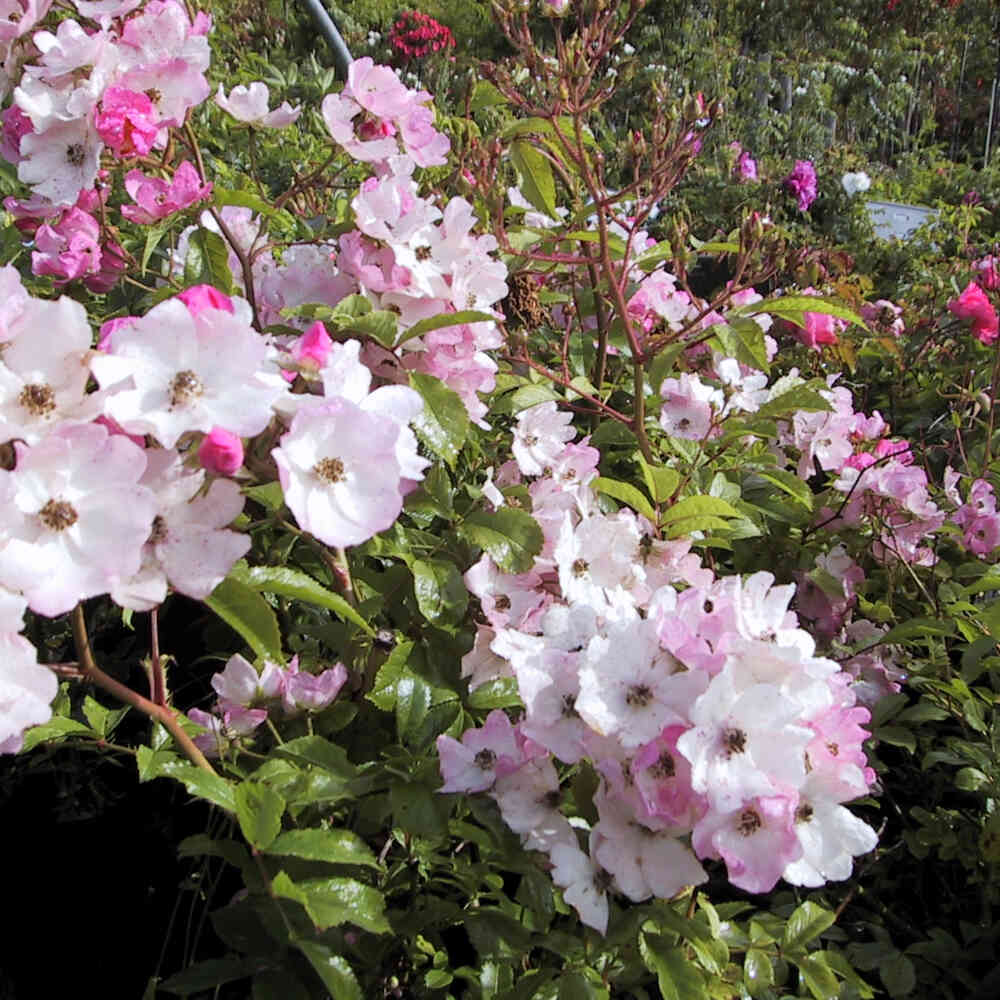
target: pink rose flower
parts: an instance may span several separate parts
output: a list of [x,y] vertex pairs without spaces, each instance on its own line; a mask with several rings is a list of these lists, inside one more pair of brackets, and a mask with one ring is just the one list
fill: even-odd
[[798,207],[801,212],[806,212],[817,197],[817,179],[815,169],[810,160],[798,160],[791,173],[783,180],[784,187],[797,198]]
[[997,314],[987,295],[979,285],[971,281],[957,299],[951,300],[948,304],[948,309],[961,320],[972,320],[972,333],[984,344],[992,344],[997,338],[1000,327]]

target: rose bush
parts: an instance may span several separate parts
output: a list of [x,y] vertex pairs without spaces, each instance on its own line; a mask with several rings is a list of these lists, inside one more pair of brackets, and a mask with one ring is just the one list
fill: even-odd
[[[873,996],[875,979],[900,996],[947,964],[947,943],[923,941],[867,901],[864,878],[897,879],[893,851],[957,853],[940,828],[959,829],[961,866],[980,878],[997,853],[992,810],[999,772],[989,752],[997,612],[977,596],[995,589],[1000,522],[994,493],[995,293],[985,255],[946,263],[966,291],[927,280],[918,314],[843,278],[835,247],[794,245],[791,233],[750,208],[720,234],[671,214],[659,239],[651,233],[723,110],[697,93],[678,103],[659,88],[617,172],[591,126],[614,93],[616,62],[643,4],[539,7],[553,44],[519,5],[497,12],[517,61],[485,65],[461,119],[435,114],[431,94],[364,56],[338,91],[272,96],[264,82],[229,80],[211,60],[213,17],[171,0],[76,3],[47,22],[48,4],[23,6],[3,56],[11,83],[3,149],[21,187],[6,200],[0,378],[6,462],[0,472],[0,593],[9,663],[0,668],[0,747],[8,753],[64,742],[134,757],[139,781],[167,777],[215,807],[218,823],[179,845],[184,855],[225,859],[243,886],[214,913],[220,951],[148,988],[187,996],[252,978],[255,996],[525,996]],[[175,637],[160,633],[160,613],[185,597],[205,608],[204,663],[171,662]],[[941,794],[906,826],[897,793],[918,745],[935,782],[958,770],[958,804]],[[146,669],[118,679],[104,667],[98,644],[148,614]],[[818,192],[814,166],[801,160],[783,183],[804,215]],[[121,703],[149,721],[145,736],[112,747]],[[696,254],[722,262],[724,280],[696,283]],[[960,987],[974,976],[976,957],[949,973]],[[749,156],[730,183],[756,184]],[[185,672],[213,693],[188,699]]]

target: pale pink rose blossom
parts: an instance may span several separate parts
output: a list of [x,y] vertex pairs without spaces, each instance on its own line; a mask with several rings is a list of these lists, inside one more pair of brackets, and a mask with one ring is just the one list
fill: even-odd
[[271,128],[281,128],[293,124],[301,114],[301,108],[294,108],[286,101],[277,109],[268,112],[269,98],[269,90],[266,84],[256,81],[247,86],[242,85],[234,87],[227,99],[221,84],[215,97],[216,104],[239,121],[260,127]]

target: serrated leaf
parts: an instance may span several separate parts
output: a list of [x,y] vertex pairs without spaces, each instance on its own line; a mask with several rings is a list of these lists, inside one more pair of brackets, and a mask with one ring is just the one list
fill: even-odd
[[788,951],[802,948],[834,923],[836,919],[834,913],[808,901],[800,905],[788,918],[783,936],[783,950]]
[[378,890],[351,878],[337,877],[322,879],[312,879],[294,882],[283,872],[279,872],[272,881],[272,890],[276,895],[296,901],[303,905],[318,930],[350,923],[374,933],[385,933],[391,930],[384,913],[385,905],[384,895]]
[[510,156],[519,176],[521,193],[532,206],[553,220],[558,217],[555,196],[555,183],[551,166],[547,158],[528,142],[516,139],[510,146]]
[[379,869],[379,863],[370,849],[362,839],[348,830],[334,829],[307,829],[285,831],[277,836],[266,849],[265,853],[339,864],[362,865]]
[[97,735],[87,726],[75,720],[61,716],[55,716],[46,723],[32,727],[25,731],[21,753],[26,752],[46,741],[59,739],[68,736],[82,734],[93,736]]
[[137,763],[141,782],[158,777],[169,777],[182,782],[189,793],[197,797],[202,798],[230,812],[236,812],[236,801],[233,785],[220,775],[214,774],[193,765],[181,762],[175,755],[153,750],[145,745],[137,748]]
[[334,954],[327,945],[315,941],[293,938],[293,943],[302,953],[319,976],[333,1000],[363,1000],[361,988],[347,960],[342,956]]
[[605,477],[598,477],[589,484],[597,492],[603,493],[627,505],[655,524],[656,516],[650,501],[635,487],[630,484]]
[[534,563],[534,558],[541,552],[543,541],[542,529],[530,514],[514,508],[504,507],[494,512],[472,511],[458,527],[458,533],[466,540],[484,550],[504,573],[518,574],[528,572]]
[[756,474],[761,478],[777,486],[784,492],[793,498],[808,510],[813,510],[813,494],[808,485],[796,475],[788,470],[773,468],[758,469]]
[[396,685],[405,668],[414,648],[414,642],[408,641],[397,644],[387,659],[378,670],[373,687],[366,697],[370,701],[383,711],[393,711],[396,703]]
[[474,113],[489,107],[507,104],[508,100],[495,86],[487,81],[478,81],[474,87],[470,100],[470,110]]
[[225,294],[232,294],[234,290],[232,275],[229,265],[229,248],[220,235],[200,226],[190,236],[184,266],[184,281],[187,286],[206,284],[214,287]]
[[313,735],[300,737],[280,744],[273,752],[279,756],[318,767],[325,771],[343,778],[350,778],[357,775],[358,769],[348,758],[343,748],[320,736]]
[[743,516],[734,507],[722,498],[703,495],[683,498],[660,513],[661,524],[671,524],[688,518],[710,516],[718,518]]
[[230,573],[230,577],[256,591],[289,597],[330,610],[342,618],[356,625],[369,635],[374,637],[375,631],[346,599],[325,587],[306,573],[289,568],[268,566],[251,567],[238,563]]
[[226,578],[203,602],[244,639],[258,657],[284,664],[279,625],[274,611],[258,592],[231,576]]
[[639,938],[642,957],[648,968],[657,975],[659,988],[664,1000],[707,1000],[707,993],[703,977],[681,947],[671,947],[663,935],[641,933]]
[[496,323],[496,317],[490,313],[474,310],[463,310],[454,312],[440,314],[419,321],[406,329],[399,338],[395,346],[397,346],[431,331],[449,327],[481,322]]
[[863,319],[841,303],[832,299],[819,296],[802,296],[784,296],[765,300],[731,309],[727,315],[732,316],[750,316],[758,314],[765,314],[785,319],[803,326],[802,313],[809,312],[830,315],[867,329]]
[[414,578],[414,592],[419,610],[428,621],[437,626],[446,628],[458,625],[463,619],[467,610],[469,595],[462,577],[454,563],[442,559],[428,560],[418,559],[413,561],[410,567]]
[[274,841],[281,829],[281,820],[286,804],[281,795],[266,785],[251,781],[243,781],[235,789],[235,798],[237,818],[243,835],[250,845],[259,850],[265,849]]
[[171,223],[167,222],[160,222],[148,227],[147,226],[146,236],[140,266],[140,274],[144,274],[152,256],[166,232],[170,229]]
[[423,397],[424,407],[421,413],[413,422],[414,429],[422,442],[452,467],[468,434],[470,423],[467,410],[458,395],[435,377],[420,373],[410,373],[410,385]]
[[672,498],[680,483],[680,474],[670,467],[649,465],[640,453],[637,456],[646,486],[656,503],[661,504],[667,503]]

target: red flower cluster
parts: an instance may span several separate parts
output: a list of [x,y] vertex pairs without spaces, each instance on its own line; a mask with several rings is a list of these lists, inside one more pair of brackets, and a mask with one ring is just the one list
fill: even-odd
[[389,36],[389,42],[396,56],[408,58],[423,58],[432,53],[456,46],[455,39],[450,29],[430,16],[417,11],[403,13],[394,24]]

